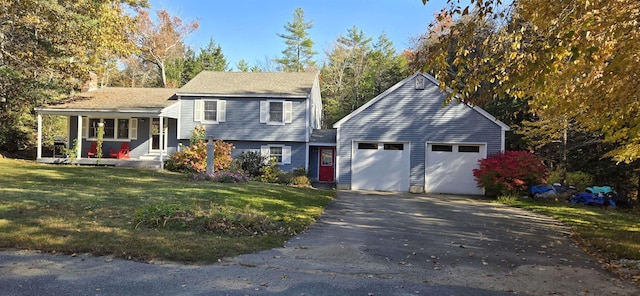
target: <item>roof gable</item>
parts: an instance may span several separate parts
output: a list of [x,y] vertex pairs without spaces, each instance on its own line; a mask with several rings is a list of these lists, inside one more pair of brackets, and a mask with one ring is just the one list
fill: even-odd
[[[407,83],[412,82],[414,78],[420,75],[426,78],[428,82],[429,82],[439,87],[439,83],[435,78],[430,75],[422,73],[417,72],[412,75],[399,82],[377,96],[340,120],[333,125],[334,128],[339,128],[343,123],[348,121],[374,104],[379,101],[383,99]],[[466,106],[472,109],[496,124],[503,130],[510,130],[509,126],[500,121],[496,118],[481,108],[477,106],[473,106],[466,104]]]
[[213,95],[236,96],[268,96],[272,97],[285,96],[301,97],[306,98],[311,92],[317,77],[317,73],[267,72],[223,72],[203,71],[177,91],[177,95],[183,96],[196,95]]

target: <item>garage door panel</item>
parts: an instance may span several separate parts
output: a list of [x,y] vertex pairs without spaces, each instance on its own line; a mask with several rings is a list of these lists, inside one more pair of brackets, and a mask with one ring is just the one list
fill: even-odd
[[[475,194],[483,194],[483,190],[477,187],[477,184],[473,175],[473,169],[478,168],[478,161],[486,156],[485,149],[485,145],[473,144],[427,144],[427,164],[425,174],[425,191],[433,193]],[[448,151],[432,151],[435,150],[445,150],[446,145],[452,148]]]
[[392,149],[397,149],[397,146],[385,146],[382,142],[377,149],[358,149],[358,145],[355,145],[353,156],[352,169],[352,189],[359,190],[407,191],[409,186],[409,153],[408,144],[403,144],[403,150],[386,150],[383,148]]

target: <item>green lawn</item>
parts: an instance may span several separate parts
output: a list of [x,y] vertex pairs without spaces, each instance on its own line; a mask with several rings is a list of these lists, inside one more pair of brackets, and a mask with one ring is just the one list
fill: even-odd
[[[301,231],[316,220],[335,195],[334,191],[300,188],[251,182],[238,184],[216,183],[208,181],[194,181],[183,175],[173,173],[109,167],[91,167],[63,165],[43,165],[30,161],[0,159],[0,247],[32,249],[70,254],[88,252],[97,255],[109,254],[141,261],[160,259],[188,262],[213,262],[224,257],[254,252],[279,246],[294,233]],[[287,231],[264,235],[229,235],[208,231],[177,230],[173,228],[162,228],[136,227],[135,212],[155,207],[168,206],[205,212],[222,209],[226,213],[252,213],[278,223]]]
[[587,252],[605,260],[614,259],[627,259],[640,260],[640,211],[627,209],[614,209],[580,205],[572,205],[566,202],[562,202],[515,198],[500,198],[499,202],[512,206],[519,207],[559,219],[572,228],[576,238]]

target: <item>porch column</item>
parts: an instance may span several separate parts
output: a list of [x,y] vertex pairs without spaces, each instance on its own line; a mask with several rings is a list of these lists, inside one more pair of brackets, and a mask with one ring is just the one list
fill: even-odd
[[159,136],[160,159],[160,167],[162,171],[164,168],[164,160],[163,162],[164,154],[164,149],[165,145],[164,140],[164,128],[163,123],[164,119],[161,115],[159,118],[159,127],[160,131]]
[[39,112],[37,115],[37,159],[40,159],[42,156],[42,116]]
[[79,115],[77,117],[77,141],[76,139],[77,147],[76,154],[77,159],[81,159],[82,145],[82,128],[83,124],[82,121],[82,117],[83,116]]

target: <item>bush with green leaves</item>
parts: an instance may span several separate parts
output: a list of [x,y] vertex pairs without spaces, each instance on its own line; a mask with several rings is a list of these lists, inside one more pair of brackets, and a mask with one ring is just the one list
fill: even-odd
[[236,156],[234,160],[237,166],[245,172],[251,177],[261,176],[263,168],[267,165],[264,164],[267,162],[267,157],[262,155],[260,152],[252,151],[245,151]]
[[311,183],[308,177],[306,176],[293,176],[290,180],[289,184],[291,185],[300,186],[311,186]]
[[[594,178],[591,174],[580,171],[573,172],[566,172],[565,178],[567,183],[563,185],[570,185],[575,186],[577,190],[582,191],[588,187],[593,186]],[[550,171],[547,179],[548,183],[562,183],[562,172],[558,170]]]
[[289,173],[288,183],[289,185],[300,186],[308,186],[312,185],[308,177],[308,174],[304,167],[299,167],[294,169],[291,173]]
[[526,192],[529,186],[531,186],[543,183],[546,177],[546,169],[542,162],[531,153],[527,151],[508,151],[492,155],[485,159],[480,160],[480,168],[472,170],[479,187],[484,187],[489,194],[496,194],[505,195]]
[[262,175],[260,177],[260,181],[266,183],[280,183],[282,179],[283,173],[274,157],[272,158],[267,166],[264,167],[262,171]]

